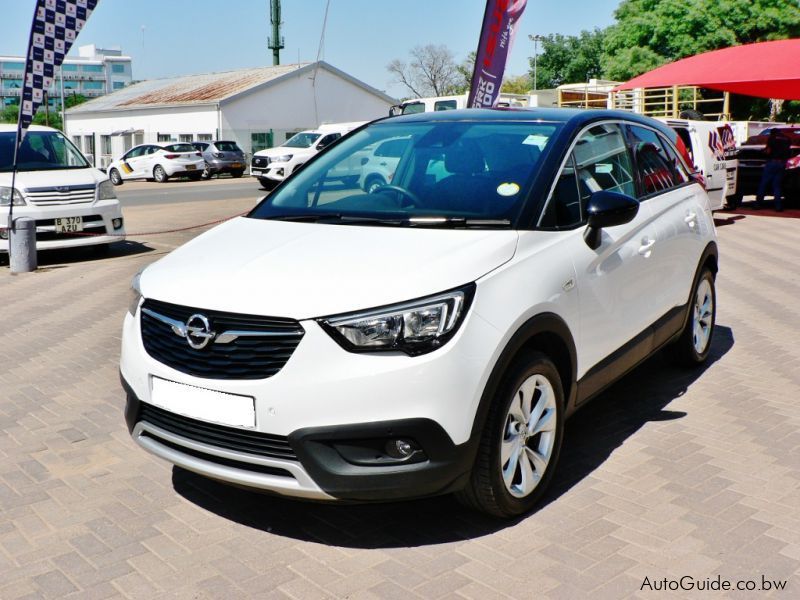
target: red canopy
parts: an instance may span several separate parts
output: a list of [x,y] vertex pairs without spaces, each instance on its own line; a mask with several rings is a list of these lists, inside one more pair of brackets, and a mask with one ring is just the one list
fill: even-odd
[[670,63],[637,77],[617,87],[614,91],[642,88],[653,88],[677,85],[688,85],[758,97],[794,100],[800,100],[800,39],[790,39],[737,46],[700,54]]

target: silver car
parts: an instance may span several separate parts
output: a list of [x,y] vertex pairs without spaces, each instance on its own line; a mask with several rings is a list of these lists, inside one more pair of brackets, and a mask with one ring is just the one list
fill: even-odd
[[195,142],[192,144],[202,155],[205,162],[205,167],[202,175],[203,179],[208,179],[214,175],[222,173],[230,173],[233,177],[237,178],[242,176],[246,167],[246,158],[244,153],[234,141],[218,141],[208,142]]

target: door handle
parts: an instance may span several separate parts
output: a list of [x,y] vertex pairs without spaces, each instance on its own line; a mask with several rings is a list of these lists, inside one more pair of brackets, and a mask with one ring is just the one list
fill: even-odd
[[688,212],[684,220],[687,225],[691,228],[693,229],[695,227],[696,223],[697,215],[694,211],[689,211],[691,212]]
[[638,253],[648,259],[652,252],[652,249],[656,242],[656,240],[645,237],[641,241],[641,245],[638,250]]

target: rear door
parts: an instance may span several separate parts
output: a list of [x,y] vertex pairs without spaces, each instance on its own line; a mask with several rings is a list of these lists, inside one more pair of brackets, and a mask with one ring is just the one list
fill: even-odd
[[689,294],[696,265],[703,250],[703,241],[706,237],[702,231],[710,220],[710,209],[706,194],[700,185],[691,179],[675,148],[657,130],[641,125],[629,125],[628,130],[628,139],[633,151],[637,178],[637,196],[656,229],[656,241],[653,245],[649,268],[656,284],[648,295],[654,309],[653,322],[666,315],[676,308],[685,304]]

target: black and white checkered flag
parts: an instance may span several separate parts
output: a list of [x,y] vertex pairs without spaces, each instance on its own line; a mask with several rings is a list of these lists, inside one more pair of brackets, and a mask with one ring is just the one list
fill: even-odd
[[44,100],[44,93],[53,84],[56,68],[62,64],[74,41],[99,0],[37,0],[28,49],[20,108],[17,145],[21,144],[37,110]]

